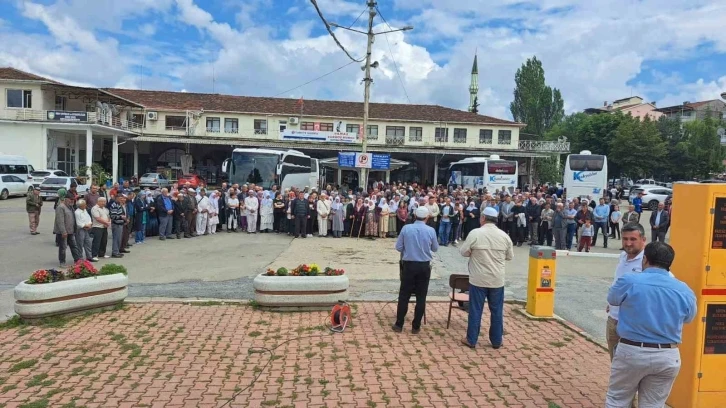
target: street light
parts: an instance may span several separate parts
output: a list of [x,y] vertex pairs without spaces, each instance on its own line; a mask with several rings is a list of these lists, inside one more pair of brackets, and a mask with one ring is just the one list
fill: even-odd
[[[400,29],[395,29],[374,33],[373,30],[373,20],[377,13],[376,9],[377,5],[376,0],[368,0],[367,5],[369,8],[368,28],[366,32],[351,28],[342,26],[335,23],[329,23],[330,26],[367,35],[367,49],[365,61],[365,65],[361,69],[365,71],[364,103],[363,132],[361,150],[362,154],[367,152],[367,132],[369,113],[370,85],[372,81],[370,68],[378,68],[378,61],[371,63],[372,45],[376,35],[385,34],[402,31],[408,31],[413,29],[413,26],[406,26]],[[363,183],[363,187],[367,188],[366,168],[361,168],[360,178]]]

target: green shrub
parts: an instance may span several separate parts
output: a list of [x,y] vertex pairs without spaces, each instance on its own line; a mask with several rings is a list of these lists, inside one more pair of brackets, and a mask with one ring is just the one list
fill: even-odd
[[277,276],[287,276],[288,274],[288,270],[284,267],[280,267],[276,272]]
[[109,275],[122,273],[121,274],[127,275],[127,270],[124,266],[116,264],[106,264],[100,269],[99,274],[100,275]]

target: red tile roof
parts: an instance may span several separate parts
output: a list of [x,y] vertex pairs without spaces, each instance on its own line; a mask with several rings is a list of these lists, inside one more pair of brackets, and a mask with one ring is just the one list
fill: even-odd
[[23,71],[10,67],[0,67],[0,79],[14,80],[31,81],[41,81],[53,83],[57,83],[58,82],[46,78]]
[[[230,112],[272,114],[291,116],[301,116],[301,112],[299,100],[282,98],[260,97],[161,91],[118,89],[110,88],[105,90],[110,93],[141,104],[147,109],[170,110],[199,110],[203,109],[207,112]],[[436,105],[414,105],[383,103],[370,103],[370,118],[382,120],[471,123],[496,125],[523,126],[523,124]],[[302,116],[314,116],[344,118],[362,118],[363,110],[363,102],[304,100],[303,105]]]

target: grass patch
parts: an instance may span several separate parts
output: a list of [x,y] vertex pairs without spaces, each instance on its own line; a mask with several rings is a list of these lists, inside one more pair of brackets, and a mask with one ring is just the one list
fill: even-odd
[[20,405],[20,408],[45,408],[49,406],[49,402],[48,399],[43,398],[45,399],[42,399]]
[[258,337],[263,334],[262,333],[258,331],[253,331],[248,334],[248,336],[255,338],[256,337]]
[[329,380],[325,379],[321,379],[317,382],[319,382],[319,384],[323,385],[323,386],[329,383]]
[[541,387],[535,384],[530,383],[528,384],[530,388],[535,389],[533,390],[538,391],[540,388]]
[[276,406],[280,404],[279,400],[268,400],[263,402],[262,401],[261,405],[266,406]]
[[309,352],[304,355],[307,359],[311,358],[317,355],[317,353],[315,352]]
[[218,306],[225,305],[225,303],[220,301],[205,301],[203,302],[193,302],[187,303],[187,305],[194,306],[204,307],[211,306]]
[[27,382],[26,381],[26,386],[31,387],[41,385],[44,380],[48,377],[48,373],[41,373],[43,374],[34,375],[32,379]]
[[56,356],[57,353],[53,352],[48,352],[41,358],[45,361],[47,361]]
[[370,400],[368,400],[366,404],[368,407],[375,408],[377,405],[374,401]]
[[17,385],[13,385],[15,384],[11,385],[8,385],[2,388],[2,390],[0,390],[1,393],[7,393],[7,392],[17,388]]
[[23,323],[22,319],[17,315],[15,315],[8,320],[2,323],[0,323],[0,329],[9,329],[16,328],[24,324]]
[[12,366],[8,371],[12,373],[17,372],[23,369],[29,368],[37,364],[37,360],[36,359],[32,359],[30,360],[22,361]]
[[548,405],[547,408],[562,408],[557,403],[550,401],[548,401]]
[[558,342],[550,342],[549,344],[554,347],[559,348],[566,346],[566,343],[561,342],[557,341]]

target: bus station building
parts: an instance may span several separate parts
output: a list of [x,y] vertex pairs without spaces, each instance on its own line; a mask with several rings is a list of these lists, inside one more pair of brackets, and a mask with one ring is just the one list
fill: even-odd
[[[60,169],[75,175],[82,166],[101,165],[117,180],[149,172],[168,172],[173,180],[182,172],[191,171],[200,175],[210,184],[217,184],[223,179],[222,164],[235,147],[294,149],[322,160],[323,180],[329,183],[358,183],[356,169],[343,169],[325,165],[338,156],[338,152],[360,152],[363,133],[363,103],[142,90],[81,87],[68,85],[11,68],[0,68],[0,153],[25,156],[36,169]],[[524,124],[435,105],[371,103],[368,127],[366,134],[368,152],[390,154],[395,163],[408,163],[386,171],[372,171],[369,180],[411,181],[445,183],[448,164],[468,157],[498,155],[503,159],[517,160],[521,185],[532,182],[533,159],[569,153],[569,143],[561,141],[533,141],[519,138]]]

